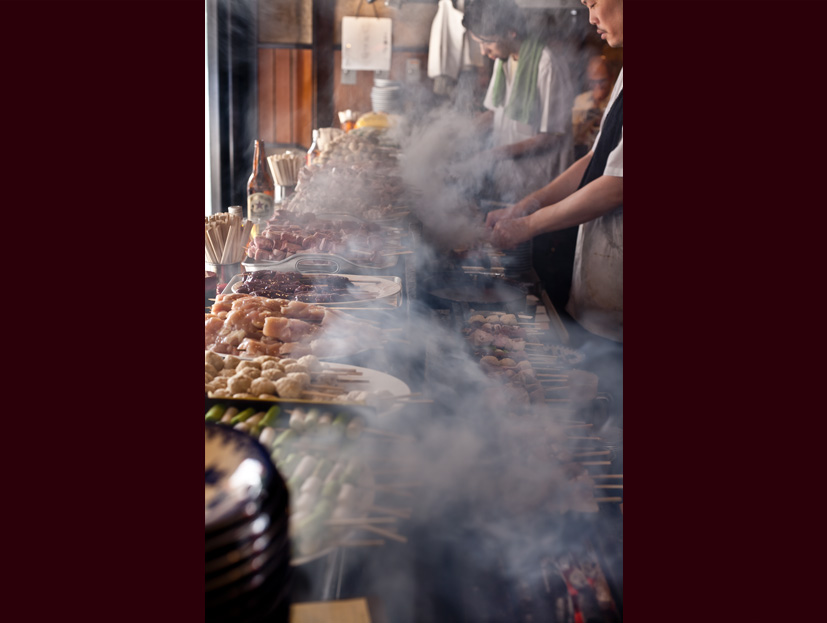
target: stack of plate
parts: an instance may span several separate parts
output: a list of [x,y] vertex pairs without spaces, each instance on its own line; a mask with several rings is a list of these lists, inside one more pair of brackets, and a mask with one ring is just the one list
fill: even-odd
[[289,618],[292,578],[288,529],[288,490],[267,452],[259,442],[242,432],[223,425],[205,422],[205,587],[206,621],[245,623],[264,621],[271,623],[287,622]]
[[393,114],[397,114],[403,112],[402,97],[402,88],[400,83],[389,80],[375,78],[373,87],[371,91],[371,102],[373,111]]

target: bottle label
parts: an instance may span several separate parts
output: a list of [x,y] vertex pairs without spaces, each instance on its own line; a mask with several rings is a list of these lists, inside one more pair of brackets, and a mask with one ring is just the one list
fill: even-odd
[[248,196],[248,218],[252,220],[263,221],[271,219],[274,214],[274,198],[264,193],[254,193]]

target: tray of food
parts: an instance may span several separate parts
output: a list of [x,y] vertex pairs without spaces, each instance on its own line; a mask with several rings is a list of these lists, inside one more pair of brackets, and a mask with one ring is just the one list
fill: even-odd
[[388,306],[397,307],[401,304],[402,283],[400,278],[395,276],[382,277],[371,275],[361,275],[318,273],[304,273],[293,271],[256,270],[241,273],[232,278],[222,293],[240,293],[269,298],[279,298],[323,305],[328,305],[382,302]]
[[276,402],[287,400],[320,403],[365,405],[372,407],[381,415],[394,413],[404,406],[404,399],[411,396],[410,388],[405,382],[389,374],[376,370],[355,366],[345,366],[333,363],[319,361],[313,354],[296,359],[263,356],[252,359],[244,359],[231,355],[221,355],[209,350],[205,353],[205,393],[209,398],[254,400]]
[[[373,503],[391,486],[377,484],[370,466],[371,452],[367,437],[380,437],[382,448],[394,443],[395,434],[366,426],[373,416],[370,409],[340,405],[335,407],[287,402],[279,405],[249,406],[252,402],[244,400],[207,400],[205,420],[234,428],[251,436],[269,453],[289,492],[288,516],[292,566],[302,565],[327,554],[338,547],[359,545],[355,538],[361,532],[369,532],[400,541],[406,541],[395,529],[401,513]],[[395,443],[410,443],[407,439]]]
[[209,312],[205,314],[205,348],[220,354],[242,356],[253,358],[266,355],[284,358],[296,358],[311,354],[327,360],[344,358],[373,349],[382,348],[386,339],[383,331],[371,323],[363,321],[334,308],[294,300],[272,299],[239,293],[223,294],[218,295]]
[[319,217],[311,213],[300,214],[280,209],[259,233],[251,239],[246,251],[245,268],[252,264],[256,267],[307,272],[360,272],[364,269],[386,269],[397,265],[400,254],[411,252],[403,244],[404,232],[398,228],[389,228],[359,219]]

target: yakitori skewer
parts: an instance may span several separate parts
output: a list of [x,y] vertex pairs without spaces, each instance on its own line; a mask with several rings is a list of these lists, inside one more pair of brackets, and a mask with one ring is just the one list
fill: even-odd
[[590,451],[578,452],[572,453],[572,456],[578,457],[589,456],[593,456],[606,455],[611,454],[611,450],[605,450],[603,451]]
[[355,518],[350,518],[328,519],[324,524],[331,526],[345,526],[382,523],[397,523],[397,517],[365,517],[359,518],[353,517]]
[[621,497],[597,497],[599,498],[594,498],[594,501],[599,503],[606,502],[604,503],[613,502],[621,502],[622,504],[623,498]]
[[592,478],[622,478],[624,474],[597,474],[595,475],[591,475]]
[[604,484],[596,483],[594,486],[598,488],[607,489],[611,488],[612,489],[623,489],[623,485],[621,484]]
[[368,510],[377,513],[381,513],[405,519],[410,518],[413,508],[391,508],[383,506],[373,505],[368,508]]
[[381,539],[377,539],[373,540],[353,540],[341,541],[337,543],[338,546],[343,547],[358,547],[377,546],[381,546],[385,544],[385,541]]
[[360,528],[367,531],[373,532],[399,542],[405,543],[407,542],[407,538],[396,533],[386,530],[370,525],[361,525]]

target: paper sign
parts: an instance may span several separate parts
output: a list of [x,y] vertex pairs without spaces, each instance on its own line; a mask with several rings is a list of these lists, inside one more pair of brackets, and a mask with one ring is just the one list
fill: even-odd
[[349,70],[362,70],[389,71],[391,66],[391,44],[392,18],[371,18],[343,17],[342,22],[342,69]]

